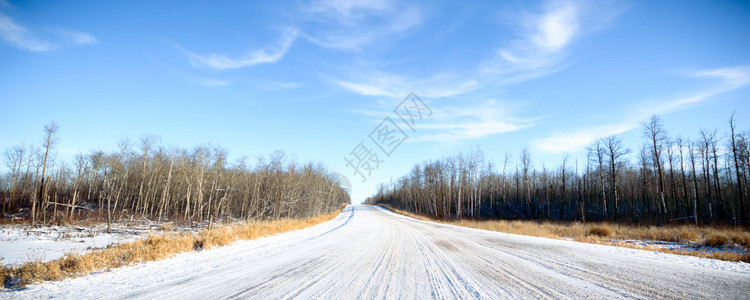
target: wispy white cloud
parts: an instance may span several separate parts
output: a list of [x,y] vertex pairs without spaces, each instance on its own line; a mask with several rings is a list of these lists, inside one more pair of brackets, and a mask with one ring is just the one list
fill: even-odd
[[625,132],[633,129],[638,126],[638,122],[633,119],[614,124],[605,124],[578,129],[570,132],[559,132],[554,134],[549,137],[530,141],[533,147],[543,152],[552,153],[558,153],[575,152],[583,149],[595,141],[600,138]]
[[277,90],[294,89],[303,86],[299,83],[290,81],[285,81],[263,80],[253,80],[252,83],[258,87],[268,90]]
[[191,64],[195,67],[200,67],[220,70],[235,69],[252,66],[265,63],[274,63],[282,59],[295,40],[298,34],[298,29],[289,29],[284,32],[278,44],[274,47],[266,49],[253,50],[237,58],[231,58],[226,55],[212,53],[204,55],[197,54],[178,46],[183,52],[187,54]]
[[566,2],[548,2],[543,13],[523,16],[520,21],[520,26],[522,30],[520,37],[505,47],[497,49],[497,56],[483,64],[483,72],[492,73],[513,77],[535,77],[549,72],[560,63],[566,53],[566,49],[578,35],[581,27],[580,20],[581,7],[578,3],[565,1]]
[[402,76],[380,72],[374,72],[368,75],[359,75],[358,78],[350,81],[340,80],[332,80],[334,84],[359,94],[367,96],[383,96],[395,98],[401,98],[413,91],[418,91],[421,97],[436,98],[448,97],[462,94],[477,88],[478,84],[477,81],[464,79],[454,75],[446,74],[441,74],[433,76],[429,78],[409,78]]
[[302,37],[309,41],[322,47],[343,50],[350,50],[359,51],[364,46],[373,44],[386,38],[393,40],[395,35],[405,32],[418,25],[424,20],[421,10],[413,5],[406,5],[389,1],[352,1],[326,0],[313,2],[305,6],[302,10],[304,15],[310,22],[307,30],[302,33]]
[[0,13],[0,37],[10,44],[20,49],[37,52],[51,51],[58,48],[56,45],[48,41],[36,38],[31,31],[17,24],[9,17],[1,12]]
[[[489,137],[494,135],[516,131],[535,126],[540,119],[539,117],[518,117],[518,110],[526,107],[528,103],[491,100],[481,101],[476,101],[469,99],[453,99],[460,102],[446,103],[445,99],[429,99],[420,94],[419,96],[432,111],[431,117],[422,119],[414,125],[415,132],[411,134],[407,142],[434,142],[456,144],[465,141]],[[386,117],[394,117],[392,109],[395,104],[393,98],[379,103],[379,108],[373,109],[356,109],[348,110],[352,113],[364,116],[375,125],[382,121]]]
[[319,1],[313,1],[302,10],[311,13],[322,14],[334,19],[340,23],[347,25],[353,25],[372,14],[385,12],[390,10],[394,4],[392,1],[374,0],[358,0],[354,1],[348,0],[323,0]]
[[[74,31],[65,29],[51,30],[58,38],[51,41],[39,37],[32,31],[18,24],[11,18],[2,12],[0,12],[0,37],[14,47],[24,50],[36,52],[42,52],[51,51],[59,49],[64,45],[72,45],[70,46],[97,44],[97,39],[92,35],[87,33]],[[11,6],[6,2],[2,2],[0,7],[6,7]]]
[[557,132],[548,137],[531,141],[532,145],[540,151],[552,153],[575,152],[583,149],[599,138],[621,133],[638,128],[641,122],[653,115],[661,115],[683,110],[717,95],[725,93],[750,85],[750,66],[746,66],[716,69],[684,74],[689,77],[704,79],[719,80],[709,87],[687,96],[658,101],[641,102],[622,111],[618,122],[580,128],[567,132]]
[[[478,139],[500,134],[521,130],[535,125],[540,118],[536,117],[528,118],[517,117],[517,110],[526,104],[496,101],[496,100],[479,101],[469,104],[465,100],[458,104],[447,104],[421,97],[433,112],[430,117],[420,120],[415,126],[415,132],[407,142],[425,142],[458,143],[462,141]],[[358,109],[350,111],[367,117],[375,124],[379,123],[384,117],[393,117],[392,111],[388,109]],[[393,101],[387,101],[381,106],[393,105]]]
[[515,131],[533,126],[538,119],[534,118],[523,119],[514,116],[514,105],[491,100],[468,106],[464,104],[457,106],[445,106],[434,109],[433,117],[416,126],[418,135],[411,141],[420,142],[444,142],[453,143],[461,141],[482,138],[493,135]]
[[508,84],[532,79],[555,72],[567,66],[566,58],[569,54],[569,49],[581,36],[602,28],[613,20],[623,9],[614,5],[597,4],[589,2],[560,0],[562,1],[547,1],[544,5],[541,13],[531,14],[522,14],[522,17],[515,19],[517,25],[520,29],[519,37],[505,46],[496,50],[496,54],[493,58],[482,63],[480,68],[483,73],[496,76],[495,80],[503,84]]
[[[540,13],[527,14],[515,19],[514,25],[521,28],[519,37],[496,51],[492,59],[479,63],[474,69],[462,70],[461,76],[455,75],[445,76],[451,72],[444,72],[431,78],[413,80],[407,77],[370,70],[350,71],[351,76],[347,79],[331,80],[337,85],[362,95],[397,97],[411,91],[417,91],[426,97],[442,97],[458,95],[489,86],[504,86],[532,79],[558,71],[566,67],[569,63],[566,59],[571,45],[582,36],[602,28],[616,18],[623,9],[614,5],[572,1],[546,1],[542,7]],[[350,13],[342,13],[344,20],[356,19]],[[378,11],[387,10],[387,6],[378,6]]]
[[538,52],[555,52],[567,46],[575,36],[579,30],[579,18],[580,8],[569,1],[551,4],[547,12],[538,19],[534,21],[534,28],[530,36],[530,40]]
[[98,43],[98,39],[94,36],[88,33],[69,30],[64,29],[60,29],[55,31],[56,34],[64,40],[67,44],[76,45],[92,45]]
[[[475,69],[466,71],[461,74],[445,72],[425,79],[416,79],[405,76],[370,70],[349,71],[348,79],[330,80],[334,84],[361,95],[400,98],[412,91],[425,98],[440,98],[467,94],[488,86],[504,86],[536,78],[561,70],[570,63],[567,59],[572,45],[583,36],[606,27],[624,9],[602,2],[546,1],[538,13],[524,15],[516,20],[515,25],[520,29],[518,38],[497,49],[493,58],[478,64]],[[457,142],[520,130],[535,125],[540,118],[536,117],[526,118],[515,117],[513,110],[492,100],[483,103],[473,104],[464,103],[459,107],[449,107],[442,103],[435,104],[436,116],[446,116],[424,123],[420,129],[424,134],[411,141]],[[576,140],[586,141],[608,132],[618,132],[625,130],[619,124],[597,129],[600,133],[583,132],[575,136],[566,136],[556,140],[539,141],[539,147],[553,147],[570,148],[577,147]],[[376,114],[359,112],[371,116]]]
[[342,81],[335,81],[334,83],[342,87],[359,94],[367,96],[379,96],[396,97],[395,93],[385,90],[380,84],[376,83],[357,83]]

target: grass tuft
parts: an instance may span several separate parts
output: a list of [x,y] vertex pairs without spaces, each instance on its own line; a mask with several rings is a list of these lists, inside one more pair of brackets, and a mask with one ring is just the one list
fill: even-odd
[[694,243],[700,241],[700,237],[701,238],[699,234],[695,232],[686,230],[681,230],[680,234],[680,238],[681,242],[692,242]]
[[600,226],[591,227],[593,228],[589,229],[589,233],[590,235],[594,235],[600,237],[607,237],[613,233],[613,230],[609,227],[605,225],[598,225]]
[[708,235],[705,240],[704,245],[712,247],[718,247],[723,246],[729,242],[730,240],[727,236],[721,233],[713,233],[709,235]]

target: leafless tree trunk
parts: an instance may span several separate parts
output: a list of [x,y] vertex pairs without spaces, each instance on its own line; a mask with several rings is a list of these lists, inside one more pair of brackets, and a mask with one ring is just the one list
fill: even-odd
[[731,146],[733,157],[734,164],[735,168],[735,172],[737,184],[737,192],[739,200],[740,212],[740,220],[744,226],[748,227],[749,225],[745,222],[748,221],[745,208],[743,186],[741,177],[740,164],[738,158],[738,149],[736,141],[735,126],[734,117],[736,112],[733,112],[729,120],[730,127],[731,133]]
[[664,184],[661,160],[660,161],[664,141],[667,139],[660,121],[659,117],[654,115],[648,122],[643,124],[644,128],[644,134],[650,139],[652,155],[654,159],[654,165],[657,172],[658,182],[657,189],[659,198],[661,202],[663,215],[663,219],[666,220],[668,211],[667,208],[664,195]]
[[567,152],[563,157],[561,171],[562,189],[561,193],[560,212],[559,219],[563,220],[564,218],[565,220],[565,214],[566,194],[566,179],[567,181],[566,172],[566,164],[569,158],[569,154]]
[[697,211],[698,203],[698,183],[696,174],[695,161],[696,156],[692,144],[688,140],[688,150],[690,158],[693,180],[693,210],[694,222],[697,226],[698,222],[698,215]]
[[531,211],[531,188],[530,184],[529,171],[531,167],[531,160],[529,152],[527,148],[523,148],[521,152],[520,159],[523,166],[523,181],[525,189],[525,195],[526,203],[525,201],[526,213],[527,217],[531,217],[532,212]]
[[[24,146],[13,146],[12,148],[5,151],[6,161],[12,173],[11,178],[10,196],[4,204],[6,205],[2,205],[2,212],[4,213],[10,210],[14,201],[16,193],[18,182],[20,176],[20,172],[21,166],[23,162],[24,150]],[[4,198],[3,201],[6,201]]]
[[682,186],[683,190],[682,194],[686,209],[689,208],[688,193],[688,186],[686,178],[686,175],[684,167],[685,163],[683,157],[683,150],[684,144],[682,139],[678,137],[677,142],[677,143],[680,155],[680,166],[682,181]]
[[711,169],[710,164],[711,161],[710,156],[710,144],[712,144],[715,137],[716,132],[709,132],[706,130],[701,130],[700,132],[703,139],[703,143],[700,146],[702,162],[703,175],[705,182],[704,186],[706,193],[706,198],[708,203],[708,207],[709,221],[712,222],[714,221],[713,207],[713,203],[710,172]]
[[623,155],[627,155],[630,151],[624,148],[621,140],[614,136],[611,136],[604,138],[603,143],[609,157],[610,167],[610,181],[615,207],[615,211],[619,222],[621,215],[618,192],[617,188],[620,160]]
[[[41,182],[39,190],[39,200],[37,201],[44,203],[46,199],[45,183],[47,167],[47,162],[50,152],[56,143],[57,141],[56,133],[59,128],[56,122],[51,122],[44,126],[44,131],[45,135],[43,140],[42,145],[45,149],[44,156],[42,163],[42,169]],[[32,227],[36,225],[37,218],[36,214],[37,202],[36,200],[32,202]],[[44,215],[44,210],[42,210],[41,214]],[[41,206],[44,208],[44,205]]]
[[605,179],[603,162],[604,160],[604,150],[601,145],[602,141],[598,139],[595,143],[593,147],[595,152],[599,167],[599,175],[601,192],[602,206],[602,218],[606,221],[608,218],[608,213],[606,192],[605,185]]

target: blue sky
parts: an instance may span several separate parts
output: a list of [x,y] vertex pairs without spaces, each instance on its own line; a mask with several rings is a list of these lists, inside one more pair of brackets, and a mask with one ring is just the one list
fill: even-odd
[[[696,137],[700,128],[716,128],[725,133],[730,113],[737,110],[739,130],[747,130],[750,104],[750,4],[746,1],[488,1],[484,2],[314,1],[216,2],[180,1],[72,1],[26,2],[0,0],[0,148],[40,142],[43,124],[55,119],[61,126],[58,161],[95,149],[113,151],[124,137],[135,143],[142,134],[159,135],[163,144],[188,148],[205,142],[224,146],[234,158],[267,154],[281,148],[301,161],[315,160],[349,177],[353,186],[353,200],[357,203],[373,193],[376,185],[407,173],[415,163],[479,148],[498,166],[508,151],[515,162],[522,147],[529,148],[535,167],[557,167],[566,152],[583,164],[583,148],[598,138],[617,133],[634,152],[642,142],[639,124],[653,114],[660,114],[670,136]],[[363,181],[345,161],[361,142],[376,154],[378,150],[368,136],[386,116],[396,121],[407,137],[389,157],[380,151],[377,168]],[[432,110],[409,130],[392,111],[411,91]]]

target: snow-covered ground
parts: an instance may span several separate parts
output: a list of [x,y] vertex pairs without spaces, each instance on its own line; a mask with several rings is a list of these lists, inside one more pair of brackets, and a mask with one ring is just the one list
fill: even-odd
[[57,259],[68,253],[81,253],[95,249],[103,248],[111,244],[126,242],[145,237],[151,231],[139,227],[115,225],[110,233],[106,233],[106,225],[101,225],[90,227],[68,226],[55,226],[32,228],[28,225],[0,226],[0,265],[18,265],[32,261],[48,261]]
[[602,245],[508,234],[420,221],[392,213],[378,207],[355,205],[348,208],[334,220],[305,229],[251,241],[241,241],[229,246],[206,251],[185,253],[169,259],[136,265],[63,281],[33,285],[24,290],[0,292],[0,297],[17,299],[58,297],[67,299],[130,298],[166,299],[183,298],[195,299],[252,298],[264,299],[293,298],[337,299],[346,298],[463,298],[503,299],[508,298],[636,298],[747,299],[750,294],[750,264],[729,262]]
[[748,249],[741,245],[727,246],[706,246],[699,243],[681,242],[672,242],[653,240],[611,240],[612,243],[617,244],[624,244],[641,247],[666,249],[673,250],[677,250],[694,251],[710,253],[715,252],[726,252],[742,254],[743,253],[747,253]]

